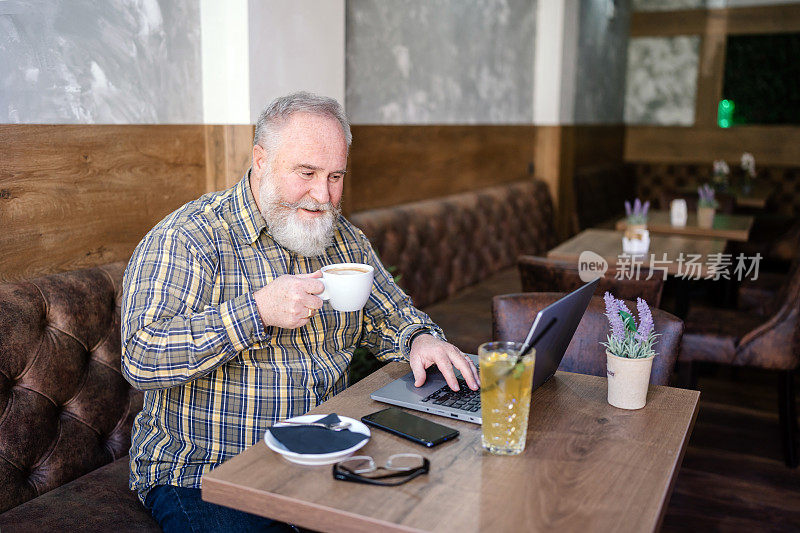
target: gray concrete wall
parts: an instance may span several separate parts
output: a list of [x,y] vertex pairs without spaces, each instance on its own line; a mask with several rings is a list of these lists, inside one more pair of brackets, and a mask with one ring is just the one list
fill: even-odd
[[534,42],[536,2],[532,0],[416,0],[348,0],[346,8],[346,106],[352,122],[359,124],[473,124],[529,123],[532,119]]
[[0,2],[0,71],[4,77],[0,85],[0,123],[203,123],[199,0],[38,0]]
[[574,113],[574,123],[579,124],[622,124],[625,102],[625,85],[631,8],[629,0],[618,0],[614,11],[609,13],[606,2],[584,1],[580,3],[576,74]]
[[625,106],[625,122],[632,124],[675,125],[693,125],[699,57],[700,36],[690,36],[639,38],[631,39],[629,48],[627,82]]

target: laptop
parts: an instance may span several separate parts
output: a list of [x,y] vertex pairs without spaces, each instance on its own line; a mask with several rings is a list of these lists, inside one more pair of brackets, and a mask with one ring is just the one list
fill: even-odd
[[[460,391],[455,392],[448,387],[442,374],[433,366],[428,371],[426,382],[419,388],[415,387],[413,372],[407,374],[372,393],[370,397],[377,401],[410,409],[475,423],[481,424],[480,391],[471,391],[460,373],[456,369],[456,375],[459,381]],[[596,287],[599,282],[598,278],[539,311],[534,320],[525,340],[527,342],[539,337],[535,345],[536,353],[533,380],[533,390],[539,387],[555,373],[572,338],[587,308]],[[473,361],[478,368],[478,356],[473,354],[467,354]]]

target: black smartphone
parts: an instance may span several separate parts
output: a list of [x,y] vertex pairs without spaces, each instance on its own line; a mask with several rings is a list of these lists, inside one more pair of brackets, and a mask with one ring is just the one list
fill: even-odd
[[387,408],[380,411],[361,417],[361,421],[366,424],[386,431],[425,446],[431,447],[459,436],[459,431],[395,408]]

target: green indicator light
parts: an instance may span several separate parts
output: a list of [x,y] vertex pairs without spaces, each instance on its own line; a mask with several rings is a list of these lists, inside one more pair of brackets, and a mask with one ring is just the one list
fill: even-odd
[[724,99],[719,102],[718,107],[718,126],[722,128],[726,128],[730,127],[733,123],[733,114],[735,106],[733,101]]

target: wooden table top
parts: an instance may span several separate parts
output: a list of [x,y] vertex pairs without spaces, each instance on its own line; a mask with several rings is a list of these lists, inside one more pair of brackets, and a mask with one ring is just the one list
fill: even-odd
[[[647,254],[636,259],[642,267],[650,267],[658,270],[662,268],[670,275],[679,275],[682,267],[684,273],[690,273],[689,277],[706,276],[714,265],[720,264],[719,261],[712,261],[710,255],[723,253],[728,240],[657,234],[651,234],[649,250]],[[603,229],[587,229],[547,252],[548,258],[577,264],[581,253],[585,251],[592,251],[604,258],[607,262],[610,270],[615,270],[621,261],[630,261],[630,257],[620,258],[622,251],[622,232]],[[688,272],[689,267],[678,261],[682,253],[687,261],[690,255],[700,255],[695,267],[697,272]],[[663,261],[663,254],[666,254],[666,263],[654,263]]]
[[[730,240],[746,242],[749,238],[749,234],[754,221],[754,217],[745,215],[727,214],[719,213],[715,214],[713,228],[703,228],[698,226],[696,212],[689,212],[686,225],[682,227],[671,226],[669,211],[661,210],[655,210],[649,212],[647,228],[651,234],[655,233],[701,237],[720,238]],[[627,225],[626,219],[622,218],[616,222],[616,230],[624,231]]]
[[[772,191],[771,187],[767,184],[756,180],[749,191],[745,192],[738,186],[732,186],[728,192],[734,196],[735,201],[738,206],[762,209],[766,206],[768,198]],[[680,187],[677,192],[697,195],[697,187]]]
[[[656,531],[659,527],[696,417],[699,392],[651,385],[646,407],[637,411],[620,410],[607,404],[607,380],[599,377],[559,372],[533,394],[526,449],[517,457],[497,457],[482,451],[480,425],[420,413],[416,414],[460,430],[460,436],[430,450],[374,428],[371,439],[357,454],[371,455],[379,465],[394,453],[417,452],[431,459],[431,473],[397,487],[380,487],[333,480],[331,466],[309,467],[290,463],[260,442],[203,476],[203,498],[208,501],[320,531],[457,531],[461,532],[484,531]],[[391,363],[310,412],[315,413],[336,413],[357,419],[387,406],[369,399],[369,393],[409,371],[406,363]]]

